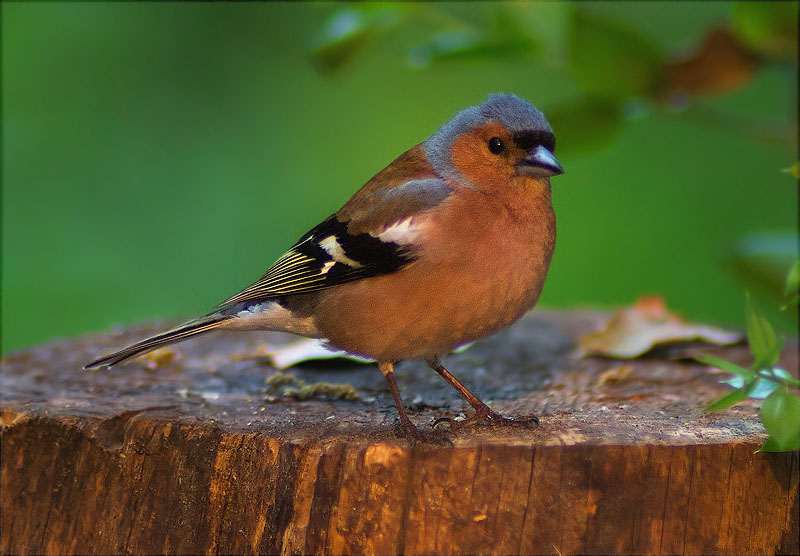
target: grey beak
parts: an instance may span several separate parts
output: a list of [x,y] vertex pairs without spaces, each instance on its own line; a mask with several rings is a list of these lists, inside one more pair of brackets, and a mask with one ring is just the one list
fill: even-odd
[[550,176],[563,174],[564,170],[554,155],[546,148],[540,145],[530,154],[519,162],[518,168],[520,172],[533,175],[543,175]]

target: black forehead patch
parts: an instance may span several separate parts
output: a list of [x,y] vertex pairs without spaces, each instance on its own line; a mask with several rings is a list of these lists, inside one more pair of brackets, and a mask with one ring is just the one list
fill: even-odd
[[555,137],[553,133],[548,131],[534,131],[530,132],[517,133],[513,135],[513,140],[516,145],[522,149],[527,151],[541,145],[548,149],[551,153],[555,151]]

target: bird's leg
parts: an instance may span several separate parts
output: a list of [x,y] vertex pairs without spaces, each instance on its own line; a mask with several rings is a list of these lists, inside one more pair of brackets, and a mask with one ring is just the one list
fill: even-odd
[[437,357],[427,361],[428,365],[440,375],[449,384],[475,409],[475,413],[463,421],[458,421],[448,418],[441,418],[436,420],[434,427],[439,424],[445,422],[449,424],[452,429],[483,422],[501,425],[522,425],[539,424],[538,418],[534,416],[526,420],[517,420],[504,417],[490,409],[486,404],[473,394],[446,369]]
[[411,422],[405,410],[394,376],[393,363],[389,362],[387,363],[379,363],[379,368],[385,377],[397,408],[402,426],[405,432],[413,436],[414,432],[419,432],[415,425]]
[[409,436],[417,440],[428,442],[440,442],[448,440],[435,431],[421,431],[412,423],[407,414],[400,395],[394,375],[394,364],[390,362],[379,363],[379,368],[386,379],[397,408],[402,426],[405,433]]

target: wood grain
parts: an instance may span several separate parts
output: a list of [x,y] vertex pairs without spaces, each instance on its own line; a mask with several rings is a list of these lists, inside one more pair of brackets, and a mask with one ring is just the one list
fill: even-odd
[[[632,363],[628,374],[615,371],[620,362],[593,358],[574,360],[569,354],[579,334],[599,327],[606,315],[593,312],[536,312],[513,328],[446,360],[449,369],[506,416],[540,415],[539,429],[481,427],[449,434],[451,444],[415,444],[402,437],[391,402],[376,367],[322,362],[292,371],[304,380],[350,383],[361,396],[361,401],[293,400],[268,391],[265,379],[277,371],[256,360],[231,361],[233,354],[255,350],[263,335],[213,335],[177,346],[178,359],[166,368],[150,371],[140,362],[116,369],[88,373],[79,367],[93,356],[151,332],[152,326],[60,341],[12,354],[3,360],[0,548],[4,554],[230,553],[293,554],[751,554],[798,554],[798,453],[754,453],[765,438],[753,401],[720,413],[706,414],[702,408],[726,389],[701,365],[671,359],[673,349]],[[433,372],[412,363],[398,368],[398,377],[413,418],[420,426],[465,408]],[[715,348],[715,354],[748,364],[746,346]],[[797,347],[790,346],[781,364],[797,377]]]

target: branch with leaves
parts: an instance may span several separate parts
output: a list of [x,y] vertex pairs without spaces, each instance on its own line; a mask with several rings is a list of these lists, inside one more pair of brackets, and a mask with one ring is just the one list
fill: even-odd
[[[747,298],[747,327],[749,346],[755,362],[747,369],[731,362],[712,356],[697,357],[699,361],[734,375],[730,378],[722,381],[736,388],[706,408],[710,411],[719,411],[730,407],[748,398],[763,400],[760,410],[761,419],[769,436],[759,451],[788,451],[797,450],[800,446],[800,399],[796,393],[800,386],[800,382],[785,370],[777,366],[784,343],[783,338],[778,338],[769,322],[754,305],[748,293]],[[793,293],[796,300],[797,290],[796,278],[798,265],[795,264],[787,281],[787,293]],[[792,275],[795,277],[794,289],[790,291]]]
[[653,112],[794,148],[798,128],[794,120],[768,120],[695,101],[739,91],[768,66],[795,68],[797,56],[797,3],[738,2],[732,5],[729,19],[704,30],[687,50],[666,51],[643,30],[579,3],[501,2],[464,7],[435,3],[364,3],[339,6],[312,40],[311,59],[324,72],[340,71],[370,45],[393,32],[406,52],[406,63],[419,71],[458,61],[486,59],[525,59],[561,69],[572,76],[580,94],[561,103],[542,107],[554,129],[558,130],[561,154],[602,148],[612,143],[625,121]]

